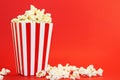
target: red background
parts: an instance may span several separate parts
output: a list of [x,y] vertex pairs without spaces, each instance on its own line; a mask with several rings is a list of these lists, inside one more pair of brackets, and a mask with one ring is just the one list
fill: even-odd
[[[15,76],[15,64],[13,47],[11,30],[10,23],[11,19],[15,17],[20,14],[22,14],[27,10],[29,9],[30,5],[31,4],[32,4],[38,8],[43,9],[43,8],[47,11],[45,12],[50,12],[52,15],[54,25],[53,34],[52,38],[50,55],[49,62],[50,65],[56,65],[60,63],[64,65],[69,62],[71,65],[82,66],[86,67],[90,64],[94,64],[95,67],[98,68],[100,67],[104,69],[104,76],[100,78],[96,78],[88,79],[91,80],[119,80],[120,72],[120,1],[118,0],[3,0],[1,1],[0,2],[0,69],[3,67],[9,68],[12,71],[11,74],[5,77],[5,80],[15,80],[19,78],[21,76]],[[36,78],[28,78],[22,77],[21,78],[20,80],[23,79],[27,79],[32,80]],[[82,80],[88,80],[87,78]]]

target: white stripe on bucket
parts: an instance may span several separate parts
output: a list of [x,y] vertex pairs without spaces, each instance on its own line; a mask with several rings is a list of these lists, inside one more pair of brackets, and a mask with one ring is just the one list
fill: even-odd
[[34,75],[35,62],[35,33],[36,29],[35,31],[36,26],[35,28],[35,23],[31,23],[31,27],[30,25],[31,29],[31,46],[30,44],[31,48],[31,64],[30,67],[31,69],[30,72],[31,70],[30,75]]
[[19,52],[18,53],[19,55],[20,67],[21,74],[23,74],[22,69],[22,60],[21,55],[21,51],[20,38],[20,32],[19,28],[20,30],[19,23],[15,23],[17,24],[16,29],[17,27],[17,33],[18,45],[18,50]]
[[22,41],[23,45],[22,43],[23,47],[22,45],[23,51],[23,61],[24,67],[23,65],[24,69],[24,76],[27,76],[28,75],[27,70],[27,48],[26,35],[26,25],[23,21],[22,26]]
[[41,23],[40,26],[40,31],[39,35],[40,33],[39,41],[39,45],[38,58],[38,70],[36,71],[41,71],[42,67],[42,63],[43,53],[44,43],[44,39],[45,27],[45,23]]
[[16,23],[11,23],[11,28],[12,32],[13,40],[14,45],[13,45],[15,49],[14,48],[14,52],[16,60],[14,61],[16,61],[16,65],[18,73],[20,73],[19,68],[18,56],[17,52],[17,48],[16,37],[15,24]]
[[46,72],[48,61],[50,49],[50,46],[52,33],[53,24],[51,23],[50,22],[49,26],[48,39],[47,45],[46,54],[45,66],[45,70]]

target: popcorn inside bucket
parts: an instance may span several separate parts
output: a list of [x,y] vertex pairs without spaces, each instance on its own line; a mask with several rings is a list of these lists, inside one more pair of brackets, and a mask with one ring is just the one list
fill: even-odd
[[38,9],[32,5],[31,4],[30,10],[24,11],[26,12],[22,15],[18,15],[17,18],[12,19],[11,22],[34,22],[41,23],[39,22],[51,23],[52,21],[51,14],[49,13],[44,13],[45,11],[45,9],[39,10],[41,9]]

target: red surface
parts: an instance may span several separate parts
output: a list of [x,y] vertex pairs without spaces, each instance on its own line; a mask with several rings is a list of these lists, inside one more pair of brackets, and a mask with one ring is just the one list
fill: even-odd
[[[7,76],[3,79],[7,80],[47,80],[45,78],[41,78],[31,77],[26,77],[14,75],[11,75]],[[104,76],[106,77],[101,77],[87,78],[80,78],[80,80],[119,80],[119,77],[117,76],[110,76],[112,77]],[[69,79],[60,79],[63,80],[71,80]],[[9,78],[10,78],[11,79],[9,79]]]
[[120,72],[120,19],[120,1],[118,0],[57,0],[53,1],[47,0],[4,0],[0,1],[0,11],[1,9],[0,16],[0,68],[4,67],[8,68],[12,71],[11,74],[5,77],[5,80],[18,80],[18,78],[24,80],[34,80],[32,79],[38,80],[36,79],[31,77],[31,78],[27,77],[15,76],[15,66],[13,46],[12,35],[10,24],[10,20],[20,14],[23,14],[25,10],[29,9],[29,5],[32,4],[41,9],[45,8],[46,12],[50,12],[52,15],[54,26],[50,53],[49,64],[54,65],[58,65],[56,64],[60,63],[64,65],[67,63],[78,66],[82,66],[86,67],[90,64],[94,64],[96,68],[102,67],[104,70],[104,76],[101,78],[92,78],[88,79],[84,78],[83,80],[119,80]]

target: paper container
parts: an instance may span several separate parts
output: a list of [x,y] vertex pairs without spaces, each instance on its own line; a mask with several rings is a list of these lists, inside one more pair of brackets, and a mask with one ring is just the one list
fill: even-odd
[[37,71],[46,70],[48,62],[50,47],[52,33],[53,23],[33,23],[35,22],[29,23],[22,22],[20,23],[11,23],[11,27],[13,36],[14,47],[15,53],[15,58],[17,70],[18,74],[25,75],[23,76],[35,75],[35,74]]

